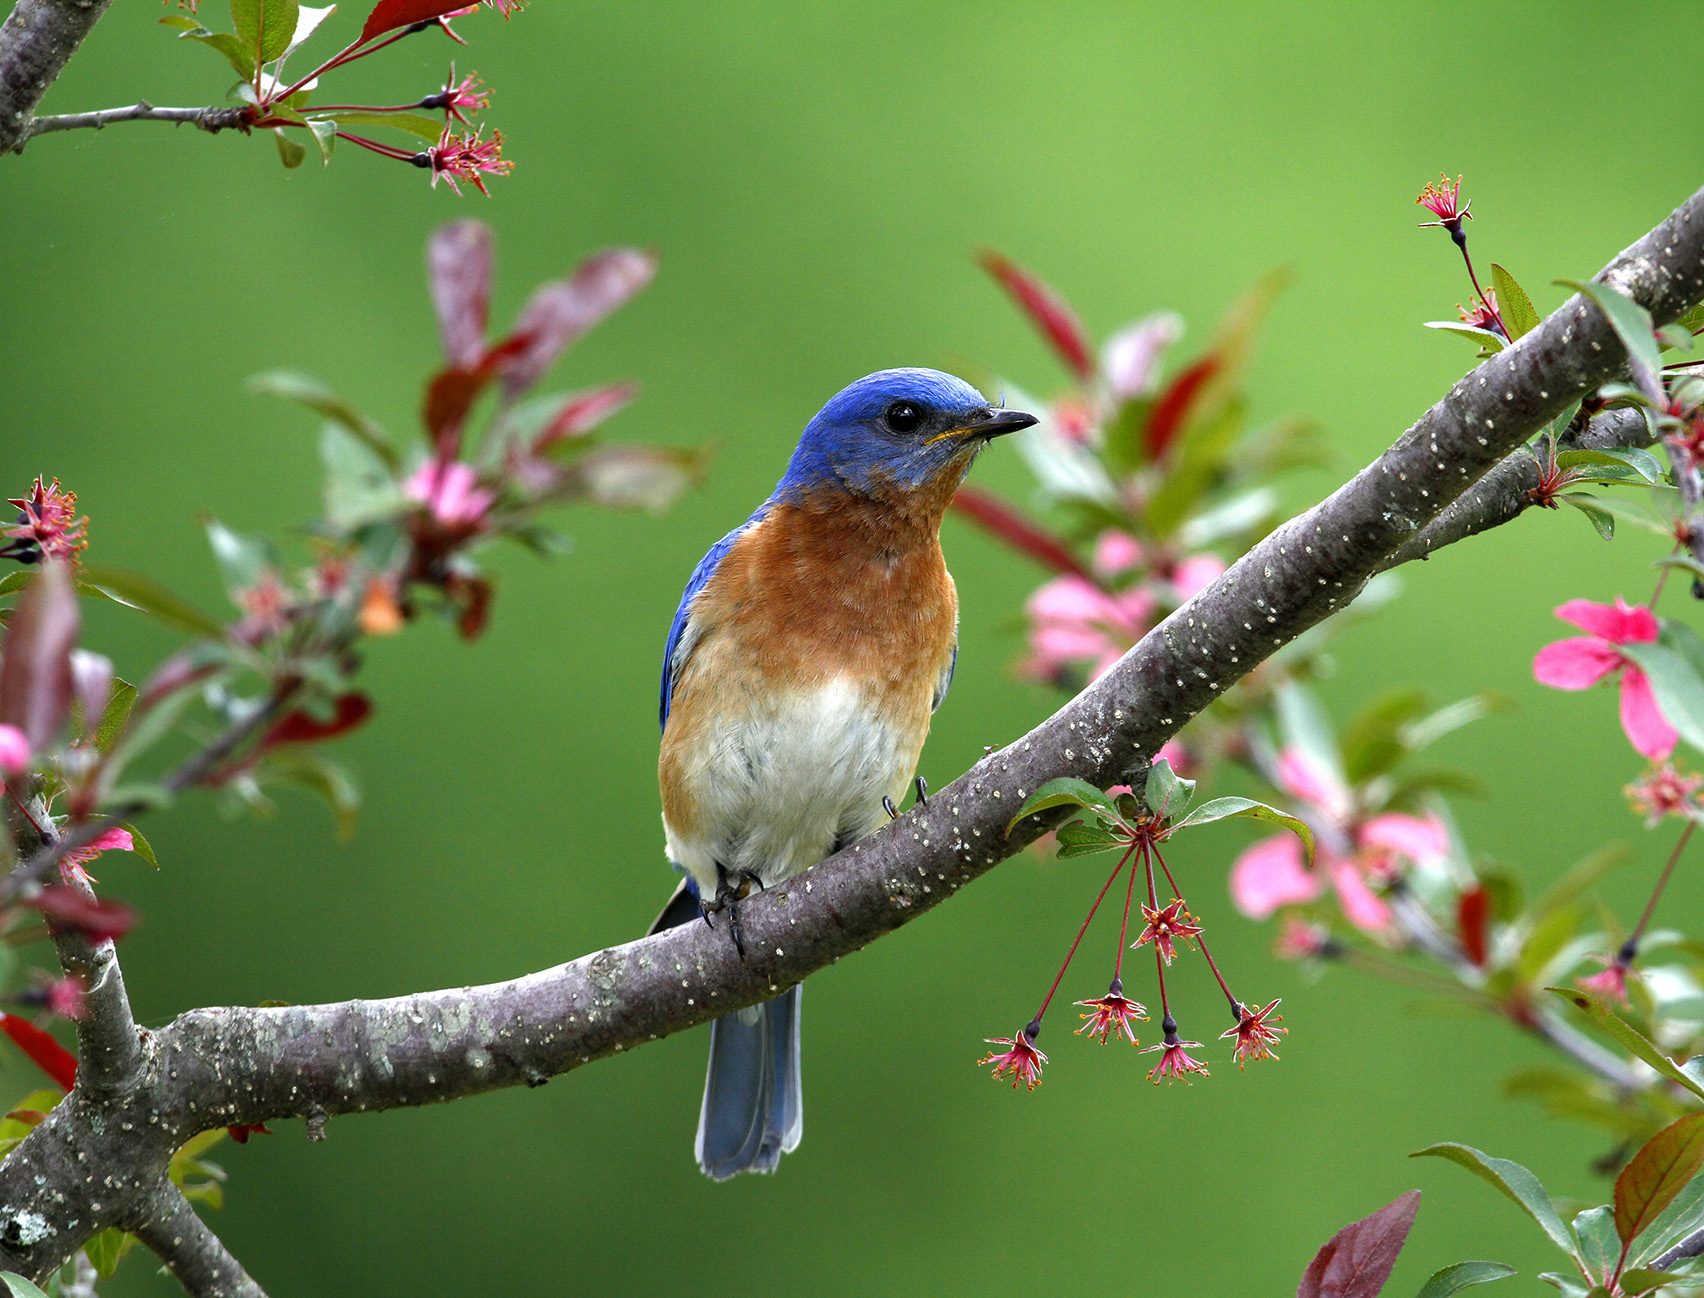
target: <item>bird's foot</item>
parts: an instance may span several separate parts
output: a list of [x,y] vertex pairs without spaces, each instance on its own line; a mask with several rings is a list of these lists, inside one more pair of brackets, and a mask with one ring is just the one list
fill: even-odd
[[[919,775],[915,777],[914,786],[916,794],[916,805],[928,806],[927,791],[928,787],[926,779]],[[899,813],[891,797],[884,794],[880,803],[891,821],[897,819]]]
[[761,891],[765,886],[756,871],[745,869],[730,873],[718,865],[718,886],[714,899],[708,903],[701,902],[701,912],[705,922],[715,928],[710,914],[725,910],[728,914],[730,934],[738,954],[743,962],[746,954],[742,930],[739,919],[739,904],[749,897],[753,884]]

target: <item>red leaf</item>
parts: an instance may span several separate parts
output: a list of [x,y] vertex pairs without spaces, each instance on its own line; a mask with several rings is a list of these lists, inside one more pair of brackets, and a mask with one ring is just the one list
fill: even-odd
[[1490,895],[1482,886],[1476,885],[1472,890],[1462,893],[1457,902],[1459,936],[1464,953],[1474,966],[1483,967],[1488,957],[1488,923],[1490,907]]
[[56,884],[46,888],[29,903],[60,928],[80,930],[92,943],[121,939],[136,925],[136,913],[123,903],[95,898],[80,888],[64,884]]
[[1376,1212],[1343,1228],[1320,1250],[1306,1270],[1297,1291],[1297,1298],[1376,1298],[1388,1278],[1412,1226],[1420,1197],[1419,1190],[1408,1192]]
[[436,453],[442,458],[455,458],[459,444],[461,428],[473,403],[492,379],[492,371],[487,368],[466,369],[453,367],[440,371],[429,383],[423,409],[423,421],[433,442]]
[[452,367],[463,370],[476,369],[484,353],[492,280],[492,237],[490,227],[473,220],[459,220],[439,227],[429,240],[427,258],[430,289],[439,322],[444,351]]
[[77,1059],[53,1037],[27,1020],[9,1013],[0,1012],[0,1029],[62,1089],[68,1092],[74,1088],[77,1068]]
[[568,397],[550,421],[535,439],[532,448],[534,454],[542,453],[556,442],[583,435],[626,405],[637,395],[637,384],[622,382],[607,385]]
[[525,338],[525,344],[499,365],[506,397],[511,400],[531,387],[567,347],[641,290],[655,274],[657,262],[651,255],[629,248],[614,248],[597,253],[584,261],[571,278],[546,283],[536,290],[517,322],[513,337]]
[[316,742],[342,735],[363,723],[374,711],[370,699],[362,693],[350,692],[336,699],[334,716],[328,720],[319,718],[306,711],[298,709],[281,718],[266,735],[261,744],[263,748],[286,743]]
[[1069,305],[1044,282],[994,250],[984,248],[978,259],[983,268],[997,280],[1053,346],[1061,358],[1080,380],[1092,379],[1097,369],[1092,350],[1080,323]]
[[468,6],[468,0],[380,0],[369,15],[356,44],[362,44],[388,32],[419,22],[434,20]]
[[227,1127],[227,1132],[231,1139],[238,1144],[246,1144],[250,1136],[254,1134],[272,1134],[269,1128],[262,1123],[236,1124]]
[[1093,578],[1063,542],[1053,537],[1025,518],[1014,508],[993,495],[971,486],[961,486],[951,503],[952,508],[1016,549],[1063,573],[1074,574],[1094,583]]
[[1678,1120],[1659,1131],[1635,1154],[1617,1177],[1614,1192],[1615,1226],[1624,1245],[1629,1245],[1704,1167],[1704,1113],[1695,1113]]
[[1178,375],[1156,401],[1150,413],[1144,434],[1145,447],[1150,460],[1160,459],[1183,426],[1191,406],[1208,380],[1219,370],[1221,363],[1215,355],[1209,354],[1188,367]]
[[29,584],[7,624],[4,641],[0,648],[0,721],[18,727],[28,739],[33,751],[48,748],[66,718],[75,689],[71,658],[79,633],[79,608],[66,565],[54,560],[44,564],[39,578]]

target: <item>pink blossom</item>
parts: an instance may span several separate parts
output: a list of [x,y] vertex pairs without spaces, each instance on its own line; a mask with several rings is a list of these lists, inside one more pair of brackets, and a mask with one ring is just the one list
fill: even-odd
[[1324,817],[1333,821],[1344,821],[1350,812],[1351,793],[1339,777],[1322,762],[1301,749],[1292,747],[1281,751],[1278,764],[1278,784],[1285,792],[1317,809]]
[[1142,548],[1135,538],[1124,532],[1116,529],[1108,529],[1101,532],[1097,538],[1092,563],[1094,574],[1103,578],[1115,577],[1134,568],[1142,562],[1143,554]]
[[1324,886],[1319,878],[1305,869],[1302,845],[1292,834],[1285,833],[1260,840],[1245,849],[1234,862],[1230,879],[1231,896],[1239,911],[1250,918],[1262,921],[1283,907],[1314,901]]
[[67,851],[60,860],[61,874],[66,883],[90,884],[94,881],[83,867],[104,852],[111,850],[134,851],[134,841],[130,832],[120,828],[112,828],[104,831],[82,846]]
[[1066,575],[1051,580],[1033,593],[1025,606],[1031,622],[1029,636],[1032,653],[1024,668],[1028,674],[1044,680],[1054,680],[1070,665],[1087,662],[1093,679],[1105,671],[1144,634],[1157,604],[1152,593],[1140,588],[1108,594],[1080,576]]
[[1284,921],[1278,938],[1274,946],[1274,954],[1281,959],[1299,960],[1319,957],[1327,951],[1331,940],[1329,930],[1319,925],[1310,924],[1293,917],[1287,917]]
[[448,528],[478,528],[495,499],[493,492],[476,486],[477,474],[471,465],[458,461],[430,460],[407,481],[405,489],[409,497],[424,504],[437,522]]
[[1226,564],[1214,554],[1201,554],[1186,559],[1177,565],[1173,574],[1173,584],[1181,601],[1186,601],[1193,598],[1225,572]]
[[1665,760],[1673,751],[1679,735],[1659,709],[1647,676],[1618,651],[1617,645],[1655,642],[1659,635],[1659,623],[1650,609],[1644,606],[1629,606],[1619,595],[1613,606],[1580,599],[1569,601],[1555,610],[1557,616],[1591,633],[1555,642],[1542,648],[1534,659],[1534,677],[1541,683],[1565,690],[1583,690],[1618,672],[1621,677],[1620,720],[1631,744],[1640,753],[1656,761]]
[[1389,928],[1391,919],[1389,908],[1369,887],[1357,862],[1336,858],[1327,863],[1327,868],[1345,918],[1365,932],[1380,932]]
[[1102,367],[1113,396],[1121,400],[1152,394],[1158,386],[1160,360],[1166,349],[1176,342],[1183,332],[1183,319],[1170,311],[1151,314],[1118,331],[1106,344],[1103,352]]
[[1190,778],[1189,774],[1195,763],[1195,757],[1183,740],[1175,738],[1166,742],[1155,756],[1155,760],[1166,760],[1174,772],[1185,778]]
[[1606,967],[1596,974],[1575,979],[1576,986],[1600,998],[1626,1006],[1630,1003],[1627,991],[1627,979],[1631,968],[1620,960],[1608,961],[1601,957],[1594,957],[1605,963]]
[[1422,866],[1435,864],[1448,856],[1450,848],[1448,830],[1436,815],[1429,813],[1422,818],[1399,813],[1387,813],[1365,821],[1359,828],[1356,839],[1361,846],[1381,848],[1399,856],[1403,856]]
[[31,757],[31,750],[29,742],[23,731],[13,725],[0,723],[0,773],[13,776],[20,775],[28,769]]

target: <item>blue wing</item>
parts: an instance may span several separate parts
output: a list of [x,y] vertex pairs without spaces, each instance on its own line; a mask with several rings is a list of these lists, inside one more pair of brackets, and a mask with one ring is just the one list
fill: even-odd
[[959,648],[956,633],[948,664],[938,679],[931,702],[931,711],[937,710],[947,695],[955,672]]
[[720,563],[741,535],[762,518],[768,507],[767,501],[750,518],[720,539],[699,562],[690,576],[667,637],[661,679],[659,714],[659,726],[666,726],[671,703],[675,673],[685,662],[676,663],[675,658],[688,624],[691,605],[700,591],[715,573]]

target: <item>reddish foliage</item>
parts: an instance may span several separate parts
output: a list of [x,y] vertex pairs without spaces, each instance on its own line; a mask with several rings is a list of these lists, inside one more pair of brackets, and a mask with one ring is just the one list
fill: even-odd
[[77,1069],[77,1059],[53,1037],[26,1020],[10,1013],[0,1012],[0,1029],[63,1090],[69,1091],[74,1089]]
[[567,399],[534,441],[532,449],[535,454],[562,440],[579,436],[590,430],[629,403],[637,394],[637,385],[629,382],[618,382],[577,394]]
[[235,1124],[227,1127],[227,1132],[231,1139],[238,1144],[246,1144],[250,1136],[254,1134],[272,1134],[269,1128],[263,1123]]
[[1096,367],[1091,348],[1080,323],[1067,303],[1044,282],[991,248],[979,253],[980,265],[998,281],[1054,347],[1061,358],[1079,379],[1087,381],[1095,375]]
[[467,7],[467,0],[380,0],[368,16],[357,43],[363,43],[391,31],[419,22],[433,20]]
[[1343,1228],[1319,1250],[1304,1274],[1297,1290],[1297,1298],[1376,1298],[1388,1278],[1412,1226],[1421,1194],[1418,1190],[1408,1192],[1376,1212]]
[[513,400],[533,385],[566,348],[644,288],[655,275],[657,264],[653,256],[630,248],[612,248],[587,257],[570,278],[548,282],[535,291],[518,319],[514,337],[526,340],[511,356],[499,361],[506,398]]
[[303,710],[295,710],[279,720],[262,740],[262,748],[285,743],[315,742],[339,736],[362,724],[372,714],[373,706],[367,695],[352,691],[341,696],[336,700],[334,717],[327,719],[320,719]]
[[1472,889],[1463,893],[1458,900],[1457,907],[1458,928],[1462,949],[1471,963],[1478,967],[1484,967],[1488,957],[1490,895],[1482,886],[1477,885]]
[[0,721],[17,727],[35,751],[50,747],[69,711],[75,689],[71,657],[79,635],[80,613],[66,564],[50,560],[24,592],[5,629],[4,643],[0,651]]
[[1025,554],[1060,572],[1075,575],[1094,583],[1094,579],[1063,542],[1051,536],[1025,518],[1014,508],[994,495],[970,486],[961,486],[951,503],[952,509],[977,523],[989,532]]
[[1161,459],[1185,423],[1191,408],[1203,387],[1221,369],[1221,362],[1216,355],[1209,354],[1179,373],[1156,401],[1148,419],[1144,434],[1145,448],[1150,459]]
[[427,256],[430,286],[446,356],[451,365],[463,370],[475,369],[484,353],[492,280],[492,235],[489,227],[477,221],[466,220],[449,223],[435,231],[429,242]]
[[58,928],[79,930],[92,942],[121,939],[136,925],[136,914],[131,908],[119,902],[94,898],[82,888],[64,884],[56,884],[46,888],[30,903]]

